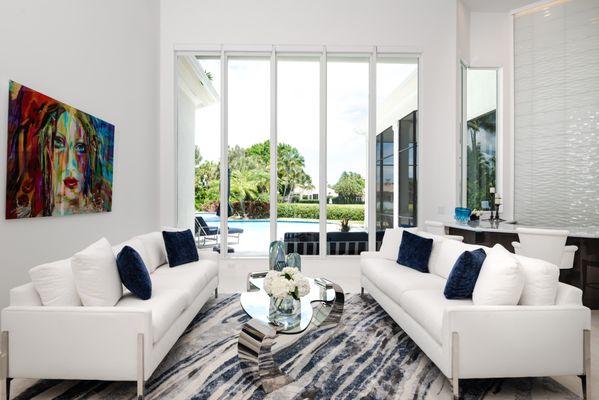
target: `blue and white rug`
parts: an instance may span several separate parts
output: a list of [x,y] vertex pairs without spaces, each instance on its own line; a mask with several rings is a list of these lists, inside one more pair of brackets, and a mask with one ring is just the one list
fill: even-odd
[[[238,294],[210,301],[196,317],[153,375],[147,385],[147,399],[401,399],[451,399],[451,385],[439,370],[372,298],[353,295],[347,296],[342,321],[337,327],[326,330],[312,330],[298,336],[285,336],[283,340],[295,339],[276,354],[276,358],[284,371],[297,380],[291,384],[267,395],[240,371],[237,355],[237,338],[241,325],[249,319],[240,307]],[[550,378],[528,378],[497,380],[462,380],[461,385],[462,399],[554,399],[567,400],[580,398]],[[134,382],[63,381],[43,380],[25,386],[14,381],[16,399],[134,399],[136,387]]]

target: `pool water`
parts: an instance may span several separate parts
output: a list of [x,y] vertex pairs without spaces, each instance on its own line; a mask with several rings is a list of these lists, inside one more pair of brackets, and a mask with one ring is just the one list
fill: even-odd
[[[239,254],[255,256],[262,256],[267,255],[270,241],[270,221],[267,219],[230,219],[227,225],[231,228],[240,228],[244,231],[240,236],[238,245],[235,239],[229,238],[230,247],[235,248],[235,254]],[[301,221],[285,219],[277,220],[277,236],[281,241],[287,232],[319,232],[319,221]],[[209,226],[219,227],[220,219],[215,213],[197,213],[197,215],[202,216]],[[327,223],[327,232],[334,232],[339,231],[340,227],[338,223]]]

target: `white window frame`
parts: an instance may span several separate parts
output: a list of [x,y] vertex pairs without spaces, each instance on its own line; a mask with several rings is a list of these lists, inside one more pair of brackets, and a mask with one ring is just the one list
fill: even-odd
[[[270,59],[270,213],[270,240],[277,240],[277,144],[277,53],[288,55],[295,52],[298,56],[316,57],[320,58],[319,147],[319,255],[314,256],[308,255],[302,256],[312,259],[339,258],[358,258],[360,255],[327,255],[326,197],[327,181],[327,62],[329,56],[340,56],[369,58],[368,128],[367,159],[368,183],[366,190],[365,208],[368,236],[368,251],[374,251],[376,244],[376,184],[375,180],[376,158],[376,76],[377,58],[411,59],[417,61],[418,75],[418,111],[417,138],[420,142],[423,123],[422,80],[422,69],[423,57],[421,52],[410,48],[391,46],[306,46],[284,45],[199,45],[188,44],[174,46],[173,58],[175,66],[178,55],[187,55],[213,57],[220,57],[221,79],[220,91],[221,95],[220,170],[220,182],[226,182],[228,163],[228,61],[230,57],[257,57]],[[227,253],[228,217],[226,186],[221,184],[220,189],[220,257],[226,259],[232,258],[237,259],[266,258]],[[174,126],[175,144],[174,148],[175,172],[175,196],[178,196],[178,156],[177,101],[174,103]],[[177,72],[176,67],[173,76],[175,100],[177,89]],[[417,157],[421,160],[421,146],[417,146]],[[417,181],[420,181],[420,167],[417,171]],[[422,198],[419,192],[416,198]]]

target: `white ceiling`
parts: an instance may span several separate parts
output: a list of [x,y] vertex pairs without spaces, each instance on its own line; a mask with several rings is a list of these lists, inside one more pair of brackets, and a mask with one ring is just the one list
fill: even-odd
[[526,5],[538,2],[537,0],[462,0],[465,5],[470,11],[479,12],[509,12],[515,9],[517,9]]

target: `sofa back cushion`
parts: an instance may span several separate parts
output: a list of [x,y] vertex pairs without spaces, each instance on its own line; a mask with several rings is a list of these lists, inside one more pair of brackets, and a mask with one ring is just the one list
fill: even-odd
[[429,271],[447,280],[453,268],[460,255],[466,251],[473,251],[480,248],[484,248],[486,251],[490,249],[483,246],[467,244],[455,240],[445,239],[436,243],[435,256],[431,258],[429,265]]
[[485,250],[481,248],[471,251],[465,251],[459,256],[448,277],[444,290],[444,294],[447,299],[466,299],[471,298],[481,268],[486,256]]
[[122,296],[123,290],[116,263],[116,259],[111,246],[105,238],[102,238],[85,249],[75,254],[71,259],[71,265],[73,272],[76,287],[79,295],[84,306],[114,306]]
[[559,268],[555,265],[543,260],[518,255],[514,255],[521,265],[524,276],[524,285],[519,304],[524,305],[554,305],[556,301],[557,292],[559,277]]
[[158,267],[166,263],[166,255],[163,238],[161,232],[157,231],[138,236],[136,237],[141,240],[145,247],[146,252],[147,256],[147,261],[146,266],[151,273],[155,271]]
[[44,306],[81,306],[82,304],[76,289],[74,277],[72,272],[70,259],[66,259],[37,266],[29,270],[29,275],[34,286],[40,297],[41,301]]
[[150,258],[146,249],[146,247],[142,240],[137,237],[133,238],[112,247],[115,257],[117,257],[120,252],[127,246],[131,247],[136,251],[143,261],[145,266],[149,273],[153,272],[149,269],[150,262]]
[[410,232],[404,232],[402,236],[397,263],[401,265],[409,267],[424,273],[428,273],[429,271],[428,265],[433,245],[433,239],[429,238],[426,238]]
[[406,228],[386,229],[384,235],[381,245],[380,250],[381,256],[389,260],[396,261],[398,257],[400,245],[402,240],[402,235],[405,230],[412,233],[417,233],[417,228],[415,227],[413,228]]
[[487,256],[483,264],[473,292],[473,303],[476,305],[517,305],[520,299],[524,285],[524,276],[520,264],[514,255],[497,243],[494,247],[487,252]]

